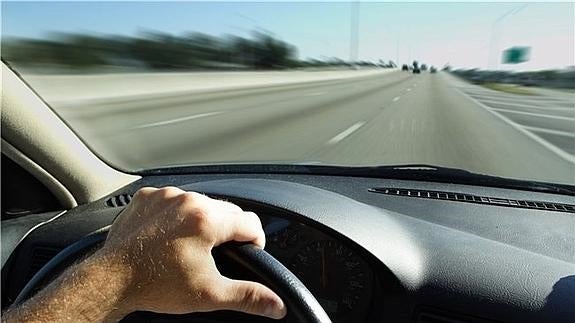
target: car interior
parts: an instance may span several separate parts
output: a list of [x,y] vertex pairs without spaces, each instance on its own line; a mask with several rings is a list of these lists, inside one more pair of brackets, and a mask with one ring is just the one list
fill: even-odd
[[[2,63],[2,309],[26,299],[70,265],[98,247],[107,228],[142,186],[174,186],[232,202],[259,215],[267,238],[266,252],[272,256],[262,260],[234,249],[215,255],[220,271],[229,276],[262,281],[287,298],[288,314],[286,321],[325,321],[322,311],[334,322],[407,322],[430,323],[465,322],[572,322],[575,314],[575,201],[573,188],[531,183],[527,190],[521,182],[484,176],[480,185],[472,184],[456,171],[424,166],[354,169],[347,172],[309,165],[216,165],[159,169],[135,173],[128,173],[111,167],[90,149],[15,72]],[[222,322],[229,321],[262,322],[268,319],[232,312],[220,312],[180,315],[138,312],[125,317],[124,322]]]

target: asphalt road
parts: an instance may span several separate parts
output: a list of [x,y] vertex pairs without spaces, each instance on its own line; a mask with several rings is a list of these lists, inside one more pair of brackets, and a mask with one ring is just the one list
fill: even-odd
[[541,143],[548,146],[567,159],[571,159],[570,155],[575,155],[575,95],[562,94],[557,92],[552,95],[518,95],[499,92],[478,87],[465,86],[460,89],[474,99],[481,105],[523,130],[527,131],[529,135],[533,135],[542,139]]
[[508,177],[575,184],[575,108],[572,97],[544,94],[526,97],[497,92],[463,82],[445,73],[415,75],[399,71],[391,73],[358,78],[266,87],[141,99],[134,98],[121,102],[57,109],[81,136],[112,163],[129,170],[162,166],[212,163],[216,161],[236,163],[253,162],[292,163],[296,162],[357,165],[424,164],[461,168],[476,172]]

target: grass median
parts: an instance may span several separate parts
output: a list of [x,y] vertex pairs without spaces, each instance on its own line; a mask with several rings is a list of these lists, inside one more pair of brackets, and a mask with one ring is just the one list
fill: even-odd
[[492,90],[494,90],[507,93],[521,95],[535,95],[535,93],[524,87],[517,85],[513,84],[493,83],[483,83],[482,86]]

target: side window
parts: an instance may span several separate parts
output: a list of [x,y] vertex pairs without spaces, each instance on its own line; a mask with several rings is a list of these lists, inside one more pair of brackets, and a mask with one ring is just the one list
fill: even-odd
[[3,220],[31,214],[59,210],[63,209],[62,208],[55,196],[39,181],[17,164],[3,154],[2,153],[1,161],[1,219]]

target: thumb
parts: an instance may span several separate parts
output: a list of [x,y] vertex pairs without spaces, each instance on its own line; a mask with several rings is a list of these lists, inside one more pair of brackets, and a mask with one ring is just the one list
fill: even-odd
[[220,305],[222,309],[239,311],[252,314],[268,317],[274,319],[282,319],[286,314],[286,308],[280,297],[267,287],[259,283],[248,281],[234,280],[223,277],[223,283],[221,288],[221,292],[222,297]]

